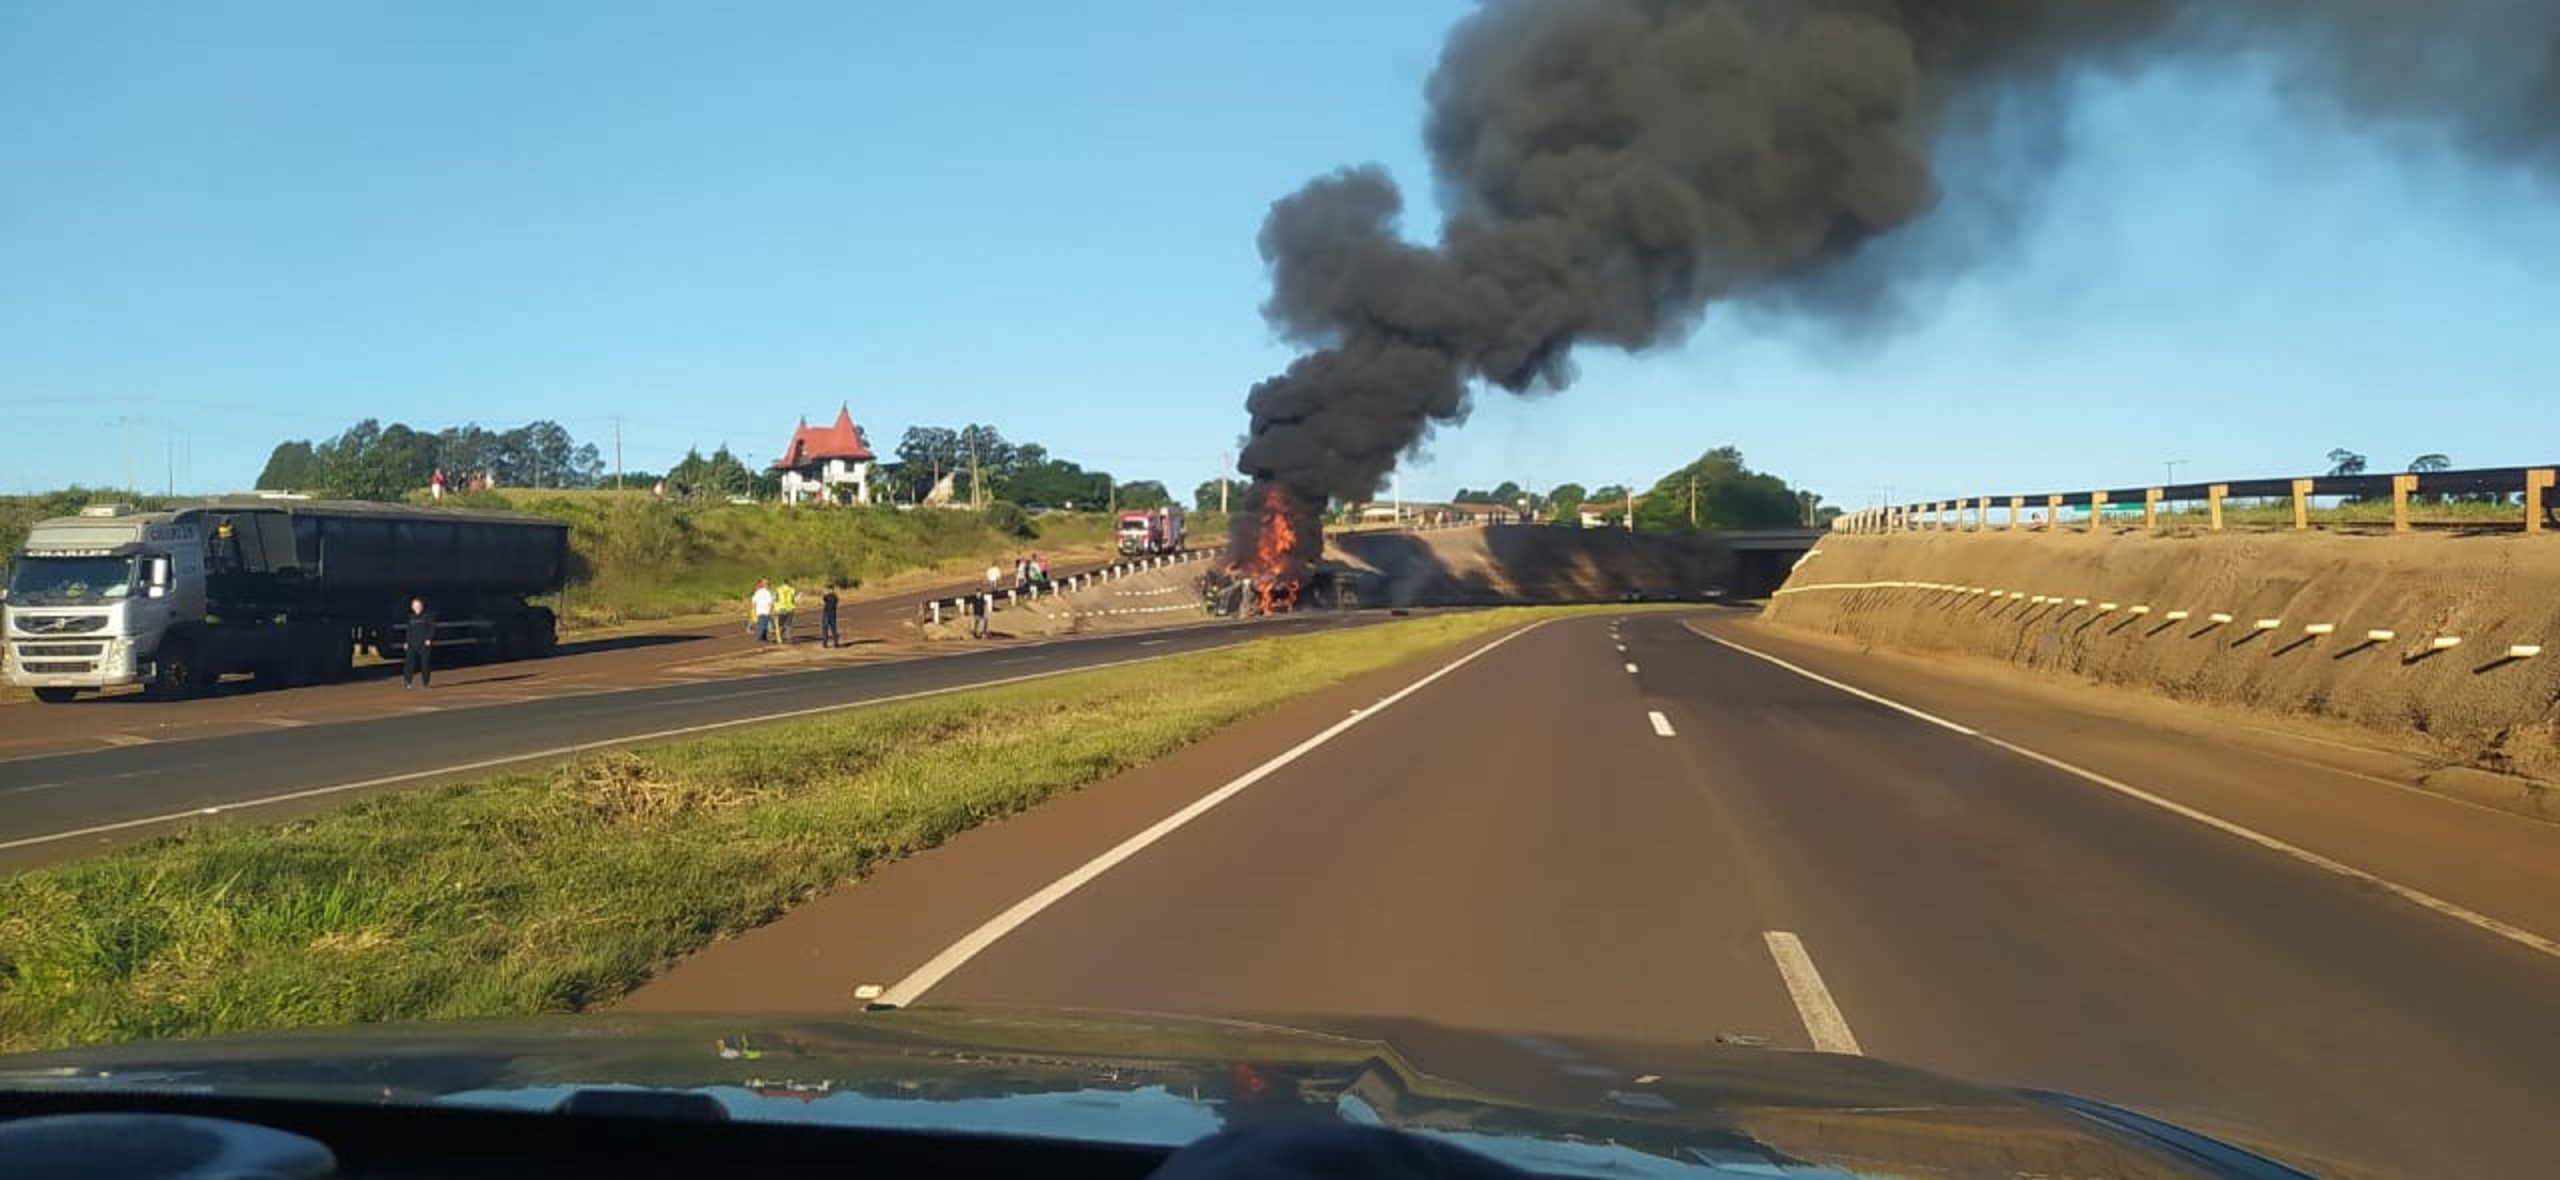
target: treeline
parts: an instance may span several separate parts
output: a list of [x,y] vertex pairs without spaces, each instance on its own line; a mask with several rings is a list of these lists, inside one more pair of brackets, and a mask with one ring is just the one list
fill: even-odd
[[[306,492],[336,498],[394,500],[426,487],[436,471],[444,472],[449,490],[464,491],[479,481],[498,488],[591,488],[612,480],[597,446],[579,441],[556,422],[542,420],[501,431],[468,424],[431,431],[368,419],[325,441],[291,440],[276,445],[254,486],[262,490]],[[954,503],[1007,502],[1023,506],[1096,511],[1110,507],[1149,508],[1174,504],[1174,497],[1159,480],[1119,480],[1112,474],[1057,457],[1038,443],[1009,441],[995,426],[973,423],[961,427],[917,426],[906,430],[893,454],[878,457],[872,470],[876,498],[888,503],[922,503],[947,479]],[[622,472],[624,485],[647,489],[664,479],[667,493],[678,499],[749,497],[768,500],[780,492],[777,473],[737,455],[725,442],[707,455],[695,447],[666,470]]]
[[1490,489],[1459,488],[1452,503],[1499,505],[1559,523],[1578,523],[1586,506],[1603,527],[1623,527],[1631,500],[1638,531],[1673,532],[1820,526],[1841,513],[1815,493],[1792,487],[1779,476],[1750,469],[1737,447],[1723,446],[1709,450],[1694,461],[1668,473],[1642,492],[1617,483],[1591,488],[1570,481],[1540,492],[1508,480]]
[[1090,511],[1108,508],[1135,509],[1172,505],[1173,498],[1161,482],[1152,480],[1119,481],[1107,471],[1085,469],[1080,464],[1053,456],[1040,443],[1008,441],[996,427],[973,423],[958,428],[924,425],[909,428],[900,439],[893,458],[876,464],[873,476],[900,502],[924,502],[947,477],[956,502],[1007,501],[1020,505]]
[[469,487],[476,479],[498,487],[586,488],[596,486],[607,474],[597,446],[580,442],[555,421],[539,420],[505,430],[491,430],[472,423],[429,432],[399,422],[385,426],[370,417],[321,442],[291,440],[276,445],[254,486],[261,490],[306,492],[337,498],[393,500],[427,486],[435,472],[442,470],[451,489]]

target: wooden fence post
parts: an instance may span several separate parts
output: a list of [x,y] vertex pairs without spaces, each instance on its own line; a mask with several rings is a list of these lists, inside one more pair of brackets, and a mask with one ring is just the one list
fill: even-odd
[[2221,531],[2223,527],[2223,501],[2228,493],[2227,484],[2216,483],[2207,488],[2210,522],[2209,528],[2213,531]]
[[2291,480],[2291,491],[2294,516],[2294,529],[2299,530],[2306,530],[2308,526],[2307,503],[2313,484],[2312,480],[2306,478]]
[[2107,501],[2107,494],[2103,491],[2093,491],[2090,495],[2090,517],[2088,531],[2094,534],[2100,530],[2103,516],[2103,508]]
[[2419,481],[2415,473],[2395,473],[2392,478],[2393,528],[2395,532],[2403,533],[2411,531],[2409,512],[2410,496]]
[[2549,468],[2528,469],[2525,475],[2525,485],[2523,498],[2524,528],[2527,533],[2537,533],[2543,530],[2545,495],[2555,484],[2555,469]]

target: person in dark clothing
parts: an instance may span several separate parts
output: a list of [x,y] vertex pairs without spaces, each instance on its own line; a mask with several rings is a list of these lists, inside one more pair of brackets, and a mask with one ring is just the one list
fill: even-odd
[[832,584],[825,589],[820,601],[821,605],[820,619],[822,646],[826,648],[834,648],[840,645],[838,618],[840,599],[838,592]]
[[412,598],[410,605],[410,613],[404,623],[403,644],[404,648],[403,685],[410,688],[413,679],[420,688],[429,687],[431,672],[431,650],[434,642],[435,620],[427,611],[422,599]]

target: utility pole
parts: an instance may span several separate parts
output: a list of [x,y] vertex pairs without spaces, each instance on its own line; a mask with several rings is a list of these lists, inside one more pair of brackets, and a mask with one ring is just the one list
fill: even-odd
[[2163,461],[2166,478],[2163,484],[2175,484],[2175,467],[2188,461],[2183,459]]
[[1626,486],[1624,509],[1624,524],[1625,530],[1631,533],[1635,531],[1635,522],[1633,514],[1633,502],[1632,481]]
[[176,466],[176,444],[174,440],[164,438],[164,448],[166,452],[166,469],[164,491],[164,496],[173,498]]
[[1697,477],[1693,474],[1689,480],[1689,508],[1688,512],[1689,526],[1694,532],[1697,527]]
[[983,483],[977,448],[975,427],[963,428],[967,438],[969,450],[970,471],[972,482],[971,503],[972,509],[984,509]]
[[618,492],[624,488],[624,475],[622,437],[623,416],[616,414],[613,418],[614,428],[615,479],[615,487]]
[[1219,475],[1219,510],[1222,516],[1229,512],[1229,492],[1232,482],[1232,477],[1230,473],[1233,469],[1232,453],[1222,453]]

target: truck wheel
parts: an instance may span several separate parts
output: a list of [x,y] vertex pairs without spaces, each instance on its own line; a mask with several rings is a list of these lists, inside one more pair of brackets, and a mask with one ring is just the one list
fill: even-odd
[[32,690],[35,697],[40,702],[52,704],[68,703],[75,699],[80,690],[75,687],[54,687],[37,687]]
[[155,679],[146,687],[149,694],[165,699],[177,699],[198,695],[210,687],[211,678],[205,675],[192,644],[184,640],[164,643],[155,660]]

